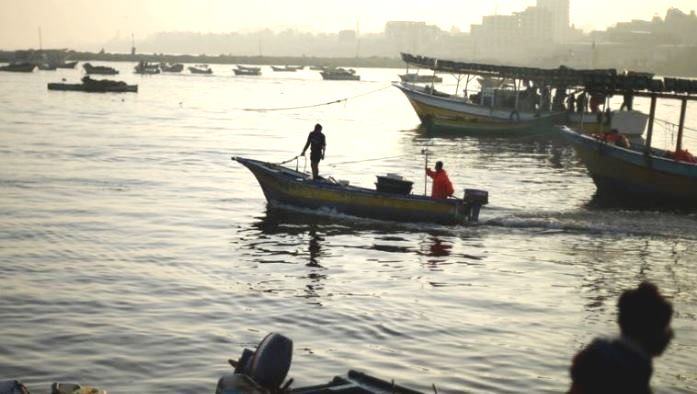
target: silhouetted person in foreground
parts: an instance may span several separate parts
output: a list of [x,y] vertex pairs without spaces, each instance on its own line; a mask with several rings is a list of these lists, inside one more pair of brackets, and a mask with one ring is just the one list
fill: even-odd
[[443,164],[442,161],[437,161],[435,167],[435,171],[433,171],[428,168],[425,169],[426,173],[429,177],[433,179],[432,192],[432,199],[447,199],[448,197],[453,195],[454,191],[452,184],[447,174],[443,168]]
[[320,160],[324,159],[326,147],[326,138],[322,131],[322,127],[320,124],[316,124],[313,131],[309,133],[306,143],[302,151],[301,156],[304,156],[309,146],[311,149],[311,164],[313,179],[318,179],[318,167]]
[[673,310],[672,306],[659,292],[656,286],[648,282],[642,282],[638,288],[624,291],[618,300],[618,322],[622,336],[612,339],[597,338],[574,356],[570,371],[573,382],[568,394],[651,394],[650,381],[653,370],[652,359],[662,354],[673,337],[673,332],[670,326]]

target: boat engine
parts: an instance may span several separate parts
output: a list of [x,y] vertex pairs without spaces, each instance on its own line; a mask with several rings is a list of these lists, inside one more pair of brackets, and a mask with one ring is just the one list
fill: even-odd
[[480,210],[482,206],[488,204],[488,191],[483,190],[471,189],[465,189],[464,200],[465,203],[468,207],[468,213],[467,218],[468,222],[477,222],[479,217]]
[[216,394],[233,393],[261,393],[267,390],[276,391],[280,388],[290,368],[292,357],[292,340],[280,334],[270,333],[260,342],[255,351],[244,349],[242,355],[237,361],[229,360],[230,364],[235,368],[234,374],[227,374],[220,379],[216,390]]

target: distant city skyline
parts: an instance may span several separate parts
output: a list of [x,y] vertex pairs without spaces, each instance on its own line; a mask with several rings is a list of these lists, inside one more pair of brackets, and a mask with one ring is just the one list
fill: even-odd
[[[359,29],[360,33],[374,33],[383,31],[387,21],[422,21],[439,27],[444,30],[456,29],[467,32],[472,24],[480,24],[484,16],[496,14],[504,15],[522,11],[536,4],[536,0],[481,1],[465,0],[439,0],[428,2],[408,0],[355,1],[317,0],[297,0],[293,1],[275,0],[240,1],[234,0],[131,0],[111,1],[89,0],[0,0],[0,49],[38,48],[39,44],[39,27],[42,31],[43,46],[47,48],[66,47],[80,49],[95,49],[104,43],[117,37],[128,38],[133,34],[138,41],[158,32],[171,31],[183,31],[207,33],[246,32],[268,29],[279,31],[290,29],[315,33],[335,33],[339,31]],[[697,7],[695,0],[656,0],[652,1],[612,0],[571,0],[571,23],[585,31],[602,30],[619,22],[635,19],[649,20],[655,16],[663,16],[670,7],[679,8],[688,13]]]

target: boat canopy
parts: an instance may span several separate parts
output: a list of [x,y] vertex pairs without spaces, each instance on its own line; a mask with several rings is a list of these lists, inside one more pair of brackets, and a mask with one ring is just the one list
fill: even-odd
[[555,87],[580,87],[587,91],[608,94],[618,94],[631,93],[635,95],[648,97],[655,96],[669,98],[697,100],[697,80],[667,77],[657,78],[651,73],[628,71],[619,72],[614,69],[575,69],[564,66],[554,69],[549,69],[461,62],[402,53],[402,59],[406,64],[441,72],[447,72],[457,74],[469,74],[501,78],[528,80],[538,82]]

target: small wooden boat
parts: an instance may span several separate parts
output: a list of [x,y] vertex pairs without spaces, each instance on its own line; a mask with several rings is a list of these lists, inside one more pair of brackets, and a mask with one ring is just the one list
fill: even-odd
[[203,64],[199,65],[187,67],[192,74],[212,74],[213,72],[211,68],[210,69],[208,65]]
[[304,68],[304,66],[293,66],[289,65],[281,66],[276,66],[272,65],[271,67],[273,71],[280,72],[295,72]]
[[31,63],[12,63],[5,66],[0,66],[0,71],[17,72],[33,72],[33,71],[36,67],[36,65]]
[[162,72],[175,73],[179,73],[183,71],[184,66],[185,65],[181,64],[160,63],[160,68]]
[[320,72],[321,75],[324,80],[360,80],[360,76],[356,74],[356,71],[352,69],[336,68],[331,69],[326,69]]
[[82,84],[53,83],[49,83],[47,87],[49,90],[62,91],[75,91],[99,93],[114,92],[112,93],[134,92],[138,91],[138,85],[127,85],[125,82],[108,80],[96,80],[92,79],[88,76],[85,76],[82,80]]
[[119,71],[111,67],[103,66],[94,66],[89,63],[84,63],[83,66],[84,69],[87,74],[106,75],[114,75],[119,74]]
[[247,167],[256,177],[269,204],[275,207],[287,206],[337,212],[354,216],[385,220],[411,222],[430,222],[446,224],[460,224],[477,222],[481,206],[488,203],[488,194],[484,191],[466,190],[464,199],[448,199],[438,200],[425,196],[409,194],[399,194],[399,189],[394,192],[381,191],[360,187],[350,186],[344,182],[334,182],[330,180],[312,180],[309,175],[276,164],[238,157],[231,158]]
[[235,75],[246,76],[257,76],[261,75],[261,68],[259,67],[237,65],[237,66],[233,71]]
[[402,82],[419,83],[442,83],[442,78],[438,76],[434,75],[421,75],[414,73],[408,73],[404,74],[400,74],[399,77]]
[[75,67],[78,63],[78,61],[66,61],[68,62],[58,63],[54,65],[58,68],[67,69],[74,69]]

